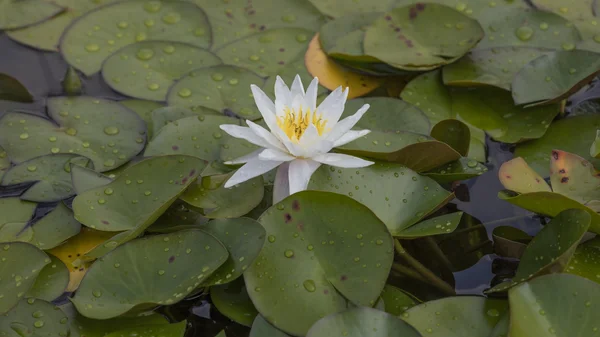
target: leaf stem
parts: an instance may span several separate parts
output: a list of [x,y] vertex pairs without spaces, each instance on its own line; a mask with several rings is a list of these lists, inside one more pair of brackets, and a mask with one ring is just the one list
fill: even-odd
[[425,243],[427,244],[429,249],[431,253],[435,254],[438,259],[450,270],[448,271],[455,271],[455,268],[452,263],[438,245],[432,237],[428,236],[428,237],[423,238]]

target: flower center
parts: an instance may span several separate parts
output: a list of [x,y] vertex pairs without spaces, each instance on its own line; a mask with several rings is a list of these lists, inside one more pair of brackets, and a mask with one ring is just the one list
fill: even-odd
[[315,125],[319,135],[323,135],[327,121],[323,119],[321,114],[317,114],[316,111],[312,112],[309,108],[305,111],[300,107],[299,111],[286,107],[284,111],[285,115],[277,117],[277,124],[292,141],[297,142],[301,137],[310,124]]

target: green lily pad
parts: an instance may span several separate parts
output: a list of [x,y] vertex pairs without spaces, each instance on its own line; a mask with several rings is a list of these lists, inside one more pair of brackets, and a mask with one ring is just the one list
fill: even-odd
[[148,158],[135,164],[127,169],[113,181],[109,184],[88,190],[76,197],[73,201],[73,209],[77,220],[88,227],[105,231],[143,230],[156,220],[198,176],[207,163],[197,158],[179,155]]
[[35,282],[26,294],[25,297],[34,298],[51,302],[63,294],[69,282],[69,271],[62,261],[52,255],[49,255],[51,262],[44,267],[43,268],[35,280]]
[[248,295],[243,279],[240,278],[227,284],[210,287],[210,292],[211,300],[219,312],[226,316],[237,323],[246,326],[251,327],[258,314],[258,312],[252,303]]
[[152,134],[157,135],[164,126],[168,124],[183,118],[187,117],[207,115],[211,115],[222,116],[220,112],[212,110],[207,108],[199,107],[193,111],[189,109],[181,107],[173,106],[166,106],[152,111],[151,118]]
[[8,337],[37,336],[69,336],[69,321],[65,314],[59,308],[52,304],[43,300],[30,298],[21,300],[13,309],[6,314],[0,316],[0,335]]
[[227,248],[229,255],[228,260],[203,283],[204,286],[221,284],[233,281],[243,274],[244,271],[251,265],[258,255],[265,242],[265,231],[261,225],[253,219],[247,218],[239,218],[235,219],[217,219],[201,226],[200,229],[212,235],[216,238]]
[[224,187],[225,182],[233,175],[233,172],[225,174],[220,174],[208,176],[204,176],[184,192],[181,199],[191,205],[200,208],[204,210],[204,216],[208,218],[233,218],[241,216],[248,213],[260,203],[264,194],[264,186],[263,177],[259,176],[229,188]]
[[503,300],[487,299],[483,297],[468,296],[450,297],[424,303],[416,306],[406,311],[401,317],[417,329],[423,336],[442,337],[474,337],[487,336],[491,333],[504,312],[508,310],[508,302]]
[[359,120],[356,125],[356,129],[368,129],[374,132],[391,132],[406,131],[428,135],[431,127],[428,117],[417,107],[401,100],[387,97],[366,97],[364,98],[358,98],[347,101],[341,119],[351,116],[361,107],[365,104],[369,104],[370,108],[364,117]]
[[545,336],[549,335],[562,337],[573,336],[593,336],[597,330],[597,313],[600,304],[600,286],[596,283],[574,275],[562,274],[553,274],[540,277],[516,287],[509,292],[510,310],[510,326],[509,335],[515,337]]
[[142,120],[146,123],[147,127],[147,138],[150,139],[153,137],[153,129],[152,114],[154,110],[165,107],[163,103],[153,101],[136,99],[125,99],[118,102],[131,110],[132,110],[140,116]]
[[428,219],[411,226],[399,232],[396,236],[405,239],[416,238],[451,233],[456,229],[460,222],[464,212],[456,212]]
[[[211,235],[197,230],[189,230],[137,239],[119,247],[94,263],[88,271],[72,300],[79,312],[86,317],[96,319],[108,319],[131,311],[148,309],[159,304],[171,304],[181,300],[198,286],[227,259],[227,251],[220,242]],[[134,283],[136,287],[124,287],[121,285]],[[106,282],[106,278],[110,278],[112,282]],[[136,269],[135,273],[129,272]]]
[[487,291],[492,292],[504,291],[521,283],[542,275],[564,271],[583,236],[587,231],[590,225],[591,216],[583,210],[575,209],[570,209],[560,213],[533,238],[523,253],[517,270],[512,282],[503,283]]
[[308,46],[309,39],[315,32],[300,28],[279,28],[277,29],[272,29],[245,37],[223,46],[216,51],[217,56],[221,58],[225,64],[236,66],[250,70],[259,75],[264,77],[277,74],[288,64],[303,56]]
[[33,98],[30,92],[16,79],[4,73],[0,73],[0,100],[4,100],[25,103],[29,103],[33,102]]
[[357,169],[347,169],[322,166],[314,173],[309,184],[308,189],[328,191],[348,195],[370,208],[386,225],[393,235],[399,235],[403,231],[416,223],[445,204],[453,197],[451,193],[441,188],[436,182],[429,178],[420,176],[411,170],[401,165],[385,163],[378,163],[368,167]]
[[[255,263],[245,271],[244,276],[250,297],[258,310],[270,322],[284,331],[297,335],[303,335],[322,316],[337,312],[346,308],[346,299],[358,305],[374,305],[383,288],[393,259],[392,238],[383,223],[366,207],[346,196],[326,192],[304,191],[287,198],[267,210],[259,220],[267,232],[267,241]],[[282,291],[286,296],[284,301],[279,301]]]
[[510,226],[499,226],[494,229],[492,234],[494,242],[494,252],[498,255],[504,257],[519,259],[521,258],[527,246],[531,242],[532,237],[520,229]]
[[465,158],[463,157],[458,160],[439,167],[435,169],[422,173],[422,175],[429,177],[441,184],[445,183],[449,183],[457,181],[466,180],[483,174],[488,171],[488,168],[474,159]]
[[221,60],[215,55],[208,51],[187,43],[164,41],[144,41],[129,45],[119,50],[107,58],[102,66],[102,75],[106,83],[114,90],[128,96],[155,101],[164,101],[170,88],[175,81],[184,75],[197,68],[213,66],[221,64]]
[[555,13],[568,20],[574,24],[582,34],[583,38],[589,39],[595,43],[594,38],[598,32],[596,14],[597,6],[595,1],[591,0],[586,0],[566,3],[559,0],[532,0],[531,3],[537,8]]
[[515,158],[503,163],[500,168],[498,173],[499,179],[502,184],[506,189],[519,193],[544,192],[550,192],[552,191],[550,187],[543,178],[536,173],[527,163],[524,159],[520,157]]
[[273,337],[289,337],[289,335],[276,328],[268,322],[260,315],[258,315],[253,322],[249,337],[262,337],[266,336]]
[[[594,158],[600,159],[600,130],[597,130],[596,137],[590,148],[590,156]],[[1,165],[3,164],[0,164],[0,171],[1,169]],[[1,154],[1,149],[0,152]]]
[[81,95],[83,92],[83,85],[80,77],[76,70],[72,67],[68,67],[64,76],[61,82],[63,89],[68,96],[72,96]]
[[384,302],[385,311],[395,316],[400,316],[404,312],[419,303],[413,296],[398,288],[390,285],[386,284],[381,294],[381,298]]
[[26,223],[33,217],[36,207],[35,203],[22,200],[17,197],[10,197],[8,198],[0,198],[0,231],[3,225],[14,223]]
[[158,327],[169,323],[165,316],[155,313],[140,316],[130,317],[125,316],[104,320],[97,320],[88,318],[79,314],[71,303],[61,306],[62,310],[66,313],[69,318],[70,326],[70,336],[77,337],[102,337],[119,330],[141,326],[148,326],[152,325]]
[[0,146],[0,180],[1,182],[3,176],[7,170],[12,166],[11,161],[6,151]]
[[170,106],[177,106],[189,108],[195,111],[199,107],[203,107],[222,112],[226,114],[234,114],[247,119],[253,119],[262,118],[251,95],[250,85],[255,84],[259,86],[263,85],[265,80],[249,70],[232,66],[224,65],[204,68],[194,71],[177,82],[170,90],[167,96],[167,100]]
[[397,68],[409,70],[429,70],[451,62],[461,57],[483,38],[484,33],[482,28],[477,21],[449,7],[443,5],[418,3],[413,5],[398,7],[391,10],[372,23],[365,33],[364,42],[364,52]]
[[515,104],[520,105],[532,106],[557,102],[567,97],[592,80],[600,70],[600,54],[588,51],[580,50],[573,51],[559,51],[541,56],[535,59],[522,68],[512,81],[512,94]]
[[114,180],[101,173],[95,172],[94,170],[90,169],[80,166],[71,164],[71,182],[76,194],[81,194],[86,191],[97,187],[107,185]]
[[132,0],[125,2],[120,2],[101,7],[86,14],[72,23],[62,36],[59,48],[64,58],[69,64],[88,75],[98,72],[101,68],[104,61],[114,52],[130,44],[147,40],[159,40],[188,43],[195,46],[203,48],[209,47],[211,43],[211,36],[210,27],[206,15],[201,8],[189,2],[184,2]]
[[1,243],[0,257],[2,261],[0,265],[0,288],[2,297],[0,297],[0,313],[5,313],[12,309],[34,284],[37,277],[45,266],[51,262],[45,253],[34,246],[26,243],[17,242],[13,243]]
[[9,169],[3,177],[0,186],[7,186],[24,183],[32,183],[34,184],[21,195],[21,199],[36,202],[49,202],[60,201],[73,195],[74,191],[71,183],[70,168],[70,164],[82,165],[84,166],[90,163],[88,159],[74,154],[53,154],[39,157],[25,161]]
[[560,112],[560,106],[556,104],[525,109],[513,105],[510,93],[504,90],[491,87],[482,87],[469,90],[456,90],[452,92],[452,108],[468,123],[487,132],[495,140],[507,143],[516,143],[526,140],[539,138],[543,136],[554,118]]
[[124,329],[117,330],[104,336],[106,337],[118,337],[135,335],[141,337],[163,336],[174,337],[183,337],[185,333],[187,325],[187,321],[184,320],[178,323],[168,324],[162,324],[158,325],[154,324],[146,325],[141,325]]
[[575,251],[565,271],[566,273],[573,274],[586,278],[595,282],[600,283],[600,239],[595,238],[579,245]]
[[600,172],[597,171],[590,162],[579,156],[563,151],[557,150],[552,152],[550,181],[554,192],[559,193],[584,204],[594,200],[600,200]]
[[12,161],[18,163],[41,155],[61,153],[75,153],[89,158],[93,161],[95,169],[101,172],[117,168],[128,161],[142,150],[145,140],[146,127],[137,115],[116,102],[103,99],[82,96],[80,97],[54,97],[48,99],[48,114],[52,120],[46,119],[32,114],[11,112],[4,115],[0,121],[0,144],[8,153]]
[[362,1],[353,2],[351,6],[344,0],[308,0],[323,13],[331,17],[336,18],[356,13],[377,12],[385,11],[393,7],[393,6],[396,1],[390,0],[375,0],[366,2]]
[[[600,160],[590,157],[589,150],[590,143],[594,140],[597,129],[600,129],[600,116],[596,114],[590,115],[583,115],[559,120],[551,124],[544,136],[539,139],[524,143],[517,146],[514,153],[516,157],[521,157],[537,172],[542,176],[546,177],[550,175],[549,169],[552,150],[561,150],[578,155],[589,161],[596,167],[600,167]],[[577,133],[572,131],[577,129]]]
[[382,311],[366,307],[359,307],[337,313],[327,316],[317,322],[307,333],[307,337],[319,337],[340,336],[359,337],[363,336],[382,337],[421,337],[422,335],[413,327],[401,319]]
[[54,3],[51,3],[40,0],[28,0],[24,1],[14,0],[4,0],[0,2],[0,12],[2,15],[0,18],[0,30],[12,29],[29,26],[47,20],[63,11],[64,8]]
[[444,84],[451,86],[491,86],[510,91],[513,79],[521,68],[534,59],[548,52],[538,48],[520,47],[497,47],[499,48],[481,49],[472,51],[465,56],[457,61],[443,68],[443,78]]
[[[322,26],[319,32],[319,38],[323,51],[330,57],[342,61],[346,60],[364,63],[373,62],[380,62],[379,60],[364,54],[363,41],[366,29],[375,20],[382,16],[382,12],[360,12],[339,17],[329,22]],[[388,10],[386,8],[381,11]]]
[[464,123],[455,119],[446,119],[448,120],[443,120],[434,125],[431,131],[431,136],[436,139],[449,145],[457,152],[463,156],[467,155],[469,151],[470,141],[471,137],[469,127]]

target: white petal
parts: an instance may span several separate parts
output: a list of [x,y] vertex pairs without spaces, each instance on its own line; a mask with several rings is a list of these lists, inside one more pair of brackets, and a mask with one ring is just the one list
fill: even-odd
[[307,159],[298,159],[291,162],[289,168],[289,191],[290,195],[306,189],[312,175],[321,164],[315,161]]
[[335,153],[326,153],[328,154],[323,154],[313,157],[312,159],[323,164],[327,164],[327,165],[345,168],[356,168],[369,166],[373,164],[374,162],[364,160],[360,158],[348,155]]
[[313,113],[316,109],[317,96],[318,88],[318,79],[316,76],[311,82],[308,87],[306,91],[305,98],[305,102]]
[[333,146],[336,147],[342,146],[349,143],[370,133],[372,131],[368,130],[364,130],[356,131],[350,130],[339,138],[334,142]]
[[246,122],[250,128],[252,132],[253,132],[260,137],[266,141],[270,146],[266,147],[272,148],[276,148],[286,152],[286,149],[278,138],[273,135],[273,134],[262,127],[253,122],[247,119]]
[[296,159],[296,157],[292,156],[287,153],[280,151],[272,149],[266,149],[260,153],[259,158],[262,160],[283,161],[290,161]]
[[272,148],[273,146],[263,138],[258,135],[249,128],[236,125],[224,124],[219,126],[221,129],[233,137],[238,138],[244,139],[255,145],[266,148]]
[[258,158],[259,154],[265,150],[261,148],[248,154],[230,161],[224,162],[227,166],[228,165],[242,164],[254,159]]
[[278,203],[289,195],[289,164],[287,162],[280,165],[277,170],[274,182],[273,195],[273,204]]
[[301,79],[299,75],[296,75],[292,84],[291,89],[290,87],[291,96],[294,97],[298,95],[304,97],[305,93],[303,85]]
[[267,172],[280,165],[283,162],[277,161],[265,161],[257,158],[247,162],[246,164],[236,171],[232,177],[225,183],[224,187],[228,188],[263,174]]
[[271,100],[259,87],[255,85],[251,85],[251,89],[256,104],[261,114],[267,125],[272,131],[274,127],[277,127],[275,112],[275,104]]
[[338,87],[329,95],[325,99],[319,106],[317,109],[318,113],[323,115],[323,119],[327,120],[327,127],[334,127],[339,120],[341,115],[342,115],[349,91],[349,89],[343,90],[342,91],[342,87]]
[[291,105],[292,97],[291,93],[289,89],[285,83],[281,78],[282,77],[277,76],[274,88],[275,94],[275,113],[278,117],[283,114],[283,108]]
[[320,136],[318,132],[318,130],[314,124],[309,124],[307,128],[302,135],[299,140],[299,144],[304,147],[309,146],[319,140]]
[[370,106],[369,104],[365,104],[353,115],[346,118],[337,123],[333,128],[327,135],[327,139],[335,143],[339,139],[353,127],[362,117],[366,112]]

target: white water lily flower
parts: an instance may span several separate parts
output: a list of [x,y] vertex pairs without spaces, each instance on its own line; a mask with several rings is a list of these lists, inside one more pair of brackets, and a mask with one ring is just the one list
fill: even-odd
[[343,90],[341,86],[334,90],[317,108],[316,103],[317,99],[318,79],[314,78],[305,92],[301,79],[297,74],[290,89],[278,75],[275,85],[275,103],[256,85],[250,85],[257,106],[271,132],[247,119],[247,127],[232,125],[220,125],[222,130],[234,137],[244,139],[260,147],[257,151],[226,163],[227,164],[244,164],[226,183],[224,187],[228,188],[263,174],[277,167],[274,191],[274,201],[278,202],[287,196],[306,189],[311,176],[321,164],[345,168],[356,168],[368,166],[374,163],[354,156],[329,152],[332,148],[342,146],[367,134],[370,130],[355,131],[350,129],[360,120],[369,107],[368,103],[363,105],[355,114],[340,121],[339,120],[343,112],[349,89]]

